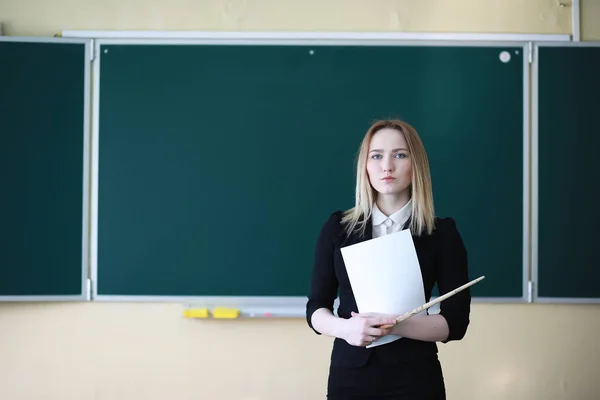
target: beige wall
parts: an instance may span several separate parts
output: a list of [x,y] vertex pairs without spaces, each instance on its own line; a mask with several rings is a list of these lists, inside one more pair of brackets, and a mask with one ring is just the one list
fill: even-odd
[[[7,35],[51,35],[61,30],[74,29],[114,29],[127,30],[142,29],[165,30],[248,30],[394,31],[560,33],[571,33],[571,7],[559,7],[560,0],[322,0],[171,0],[167,1],[153,0],[1,0],[0,5],[0,19],[5,25]],[[596,0],[583,0],[582,6],[596,10],[597,17],[598,6],[586,4],[600,2]],[[587,28],[596,34],[600,33],[590,18]],[[564,4],[571,0],[562,0]]]
[[[313,335],[302,320],[272,321],[191,321],[181,318],[181,306],[174,304],[34,304],[0,305],[0,400],[76,400],[230,399],[240,400],[323,399],[331,340]],[[255,0],[0,0],[0,18],[6,35],[51,35],[66,29],[242,30],[395,31],[530,33],[571,33],[571,7],[560,7],[557,0],[305,0],[301,1]],[[541,399],[545,400],[564,399],[589,400],[600,398],[600,381],[594,369],[600,356],[597,334],[600,330],[600,306],[573,305],[474,305],[470,331],[464,341],[440,346],[440,354],[445,370],[449,399]],[[600,0],[582,0],[582,39],[600,40]]]
[[583,0],[581,3],[581,16],[580,20],[582,36],[581,39],[585,41],[600,41],[600,0]]

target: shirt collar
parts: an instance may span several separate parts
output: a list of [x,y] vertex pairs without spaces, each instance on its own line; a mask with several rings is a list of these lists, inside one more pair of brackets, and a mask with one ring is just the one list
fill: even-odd
[[[396,224],[403,225],[407,221],[410,216],[412,209],[412,199],[410,199],[405,206],[393,214],[389,216],[390,219]],[[388,218],[384,213],[380,211],[376,204],[374,203],[372,213],[372,223],[376,226],[381,224],[388,219]]]

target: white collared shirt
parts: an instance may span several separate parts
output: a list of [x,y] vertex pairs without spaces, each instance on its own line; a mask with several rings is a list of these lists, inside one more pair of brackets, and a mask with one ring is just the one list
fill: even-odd
[[400,231],[411,215],[412,207],[412,199],[410,199],[404,207],[388,217],[380,211],[376,204],[373,205],[372,217],[373,233],[373,238],[375,238]]

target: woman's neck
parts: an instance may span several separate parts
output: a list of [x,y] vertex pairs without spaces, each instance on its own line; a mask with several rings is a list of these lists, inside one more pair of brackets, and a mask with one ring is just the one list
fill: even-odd
[[391,215],[398,211],[407,204],[411,197],[406,193],[405,195],[404,193],[400,195],[378,195],[376,202],[377,206],[381,212],[387,216]]

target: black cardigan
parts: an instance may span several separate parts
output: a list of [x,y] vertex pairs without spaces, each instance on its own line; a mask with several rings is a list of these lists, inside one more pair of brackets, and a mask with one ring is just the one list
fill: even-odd
[[[342,211],[337,211],[328,218],[321,230],[316,244],[313,268],[308,299],[306,306],[306,316],[309,326],[318,334],[311,322],[312,313],[320,308],[327,308],[333,312],[333,305],[339,291],[340,302],[337,313],[340,318],[351,318],[351,311],[358,312],[357,307],[341,253],[340,248],[373,238],[371,220],[367,221],[365,234],[361,236],[357,234],[347,236],[341,223]],[[467,255],[462,239],[452,218],[435,218],[435,229],[431,235],[413,236],[415,246],[422,274],[426,301],[430,301],[433,285],[437,283],[440,296],[464,284],[469,281]],[[414,357],[424,357],[437,354],[437,346],[435,342],[427,342],[404,338],[385,345],[371,348],[352,346],[342,339],[335,338],[331,359],[332,365],[359,366],[364,364],[375,350],[383,358],[392,363],[409,361]],[[447,321],[449,328],[449,336],[443,343],[464,338],[469,322],[471,296],[469,288],[440,303],[440,313]]]

